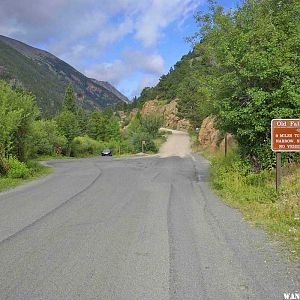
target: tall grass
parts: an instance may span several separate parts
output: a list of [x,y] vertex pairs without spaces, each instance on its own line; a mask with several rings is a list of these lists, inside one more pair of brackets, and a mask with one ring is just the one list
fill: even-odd
[[296,257],[300,257],[300,166],[296,164],[284,166],[283,171],[282,186],[278,194],[275,189],[275,174],[274,170],[265,170],[258,173],[253,173],[250,166],[244,163],[240,158],[236,151],[231,151],[226,158],[221,154],[217,154],[212,160],[212,166],[211,181],[214,188],[224,200],[227,203],[233,207],[240,209],[246,219],[257,225],[262,225],[276,239],[285,241],[292,255]]

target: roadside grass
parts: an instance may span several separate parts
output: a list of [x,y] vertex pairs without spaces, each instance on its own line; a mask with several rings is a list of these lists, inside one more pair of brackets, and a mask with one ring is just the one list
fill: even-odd
[[11,178],[4,176],[0,176],[0,192],[13,188],[31,181],[47,175],[53,172],[52,168],[41,165],[39,162],[35,161],[29,161],[27,164],[28,169],[29,167],[30,172],[28,177],[26,178]]
[[275,189],[275,170],[265,170],[259,173],[255,173],[251,172],[251,168],[242,162],[236,150],[231,150],[225,158],[223,153],[208,157],[212,161],[211,180],[212,185],[222,199],[230,206],[239,209],[247,220],[254,224],[265,228],[272,238],[279,241],[284,241],[288,248],[291,258],[300,258],[300,164],[291,164],[283,167],[282,185],[278,194]]
[[43,156],[39,156],[34,160],[39,161],[55,160],[59,159],[57,160],[73,160],[77,158],[68,156],[60,155],[52,155],[54,156],[48,155],[41,155]]

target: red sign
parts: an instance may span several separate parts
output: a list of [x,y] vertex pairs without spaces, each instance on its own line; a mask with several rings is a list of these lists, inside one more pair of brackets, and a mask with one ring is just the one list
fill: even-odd
[[276,152],[300,152],[300,119],[273,119],[271,122],[271,136],[272,150]]

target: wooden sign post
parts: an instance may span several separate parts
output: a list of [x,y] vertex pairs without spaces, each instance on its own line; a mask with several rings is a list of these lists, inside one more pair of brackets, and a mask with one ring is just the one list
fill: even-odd
[[144,147],[146,143],[145,141],[142,141],[142,153],[144,153]]
[[281,183],[281,160],[282,156],[281,152],[277,152],[276,155],[276,190],[278,193]]
[[228,147],[228,142],[227,133],[225,133],[224,140],[224,149],[225,157],[227,157]]
[[278,191],[280,187],[281,183],[281,164],[282,152],[300,152],[300,119],[273,119],[271,122],[271,137],[272,151],[276,152],[276,190]]

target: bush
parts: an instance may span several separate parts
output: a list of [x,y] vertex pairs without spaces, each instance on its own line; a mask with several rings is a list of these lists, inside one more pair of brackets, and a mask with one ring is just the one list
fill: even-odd
[[143,117],[141,120],[142,131],[144,131],[148,133],[152,138],[155,138],[158,134],[159,129],[162,125],[163,123],[163,119],[161,116],[153,114],[154,115],[148,115]]
[[26,178],[30,175],[30,171],[27,167],[25,163],[19,161],[15,158],[12,158],[12,157],[8,159],[8,165],[9,167],[7,173],[7,177],[12,178],[21,178],[25,179]]
[[80,137],[75,137],[71,145],[71,155],[75,157],[83,157],[87,156],[100,154],[101,150],[105,147],[103,143],[97,141],[87,136],[78,136]]
[[268,170],[257,173],[251,172],[251,165],[244,162],[238,154],[237,154],[235,150],[229,152],[227,158],[223,155],[217,156],[213,159],[212,166],[212,171],[211,175],[214,188],[218,190],[224,198],[228,199],[234,206],[240,203],[248,202],[269,203],[277,199],[276,192],[273,185],[271,184],[272,178],[271,174]]
[[19,160],[24,161],[28,159],[28,151],[31,145],[29,140],[30,134],[30,128],[32,123],[39,114],[39,111],[34,97],[29,93],[19,89],[13,90],[10,85],[0,80],[0,154],[2,157],[6,157],[10,155],[16,156]]
[[134,152],[142,152],[142,141],[145,141],[144,150],[146,152],[155,152],[159,151],[153,140],[159,136],[159,129],[162,123],[162,118],[156,115],[151,115],[143,117],[138,113],[132,120],[129,125],[127,129],[127,137],[129,142],[132,146]]
[[149,133],[140,131],[140,132],[133,133],[130,139],[130,141],[132,145],[135,152],[142,152],[142,141],[145,141],[144,150],[146,152],[155,152],[155,154],[158,150],[153,140],[151,135]]
[[50,167],[46,167],[39,163],[38,161],[31,160],[27,162],[26,161],[26,165],[29,170],[31,176],[36,176],[36,174],[39,174],[41,173],[46,169]]
[[120,154],[125,154],[132,153],[134,152],[134,148],[132,144],[127,140],[122,140],[120,144]]
[[65,149],[67,145],[67,140],[64,136],[59,133],[57,125],[54,120],[41,120],[33,122],[31,132],[31,147],[32,151],[31,156],[34,157],[37,155],[53,155],[54,153],[55,147],[60,147],[63,149]]

